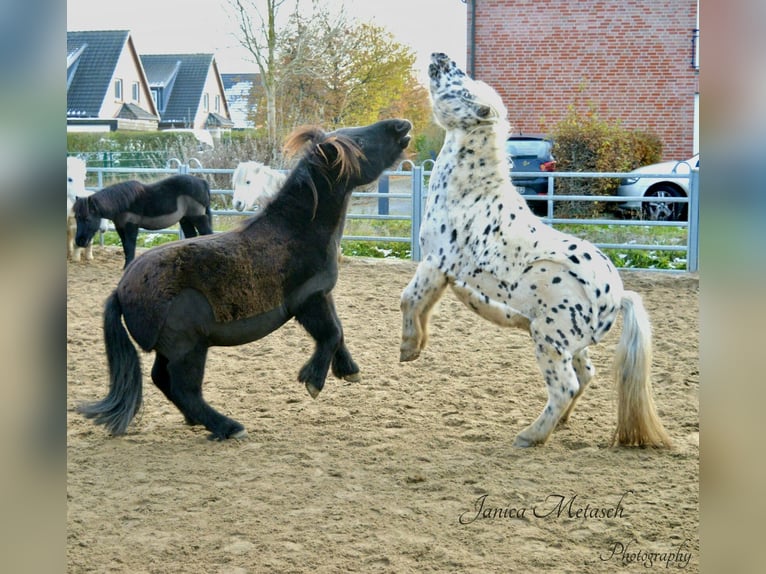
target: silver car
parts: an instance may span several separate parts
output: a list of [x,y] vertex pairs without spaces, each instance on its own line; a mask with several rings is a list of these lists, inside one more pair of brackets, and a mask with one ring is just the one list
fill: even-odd
[[[628,177],[621,179],[617,194],[623,197],[655,197],[660,198],[689,197],[689,178],[674,178],[673,174],[688,174],[692,168],[699,168],[699,154],[695,154],[692,158],[684,161],[670,161],[644,166],[630,172],[632,174],[667,174],[667,177],[658,178],[652,177]],[[630,210],[640,210],[644,219],[659,221],[682,221],[687,219],[687,208],[688,204],[663,202],[628,202],[620,204],[620,208]]]

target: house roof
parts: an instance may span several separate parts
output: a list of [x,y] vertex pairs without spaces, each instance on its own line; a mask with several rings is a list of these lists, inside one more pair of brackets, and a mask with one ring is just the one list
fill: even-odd
[[214,112],[210,112],[206,120],[205,125],[208,128],[218,128],[216,127],[230,128],[234,126],[234,122],[226,117]]
[[121,108],[117,116],[118,118],[140,120],[152,120],[156,121],[158,118],[137,105],[132,103],[124,103]]
[[110,83],[119,58],[129,38],[129,30],[110,30],[108,31],[93,31],[67,32],[67,67],[76,66],[67,90],[67,115],[78,117],[98,117],[101,106],[110,87]]
[[170,87],[171,91],[161,119],[162,123],[192,122],[199,106],[209,71],[214,64],[214,54],[154,54],[141,56],[141,60],[151,87]]
[[252,89],[261,85],[260,74],[256,73],[231,73],[221,75],[227,102],[229,107],[231,117],[234,123],[234,127],[241,128],[253,127],[253,122],[247,118],[251,108],[250,97]]

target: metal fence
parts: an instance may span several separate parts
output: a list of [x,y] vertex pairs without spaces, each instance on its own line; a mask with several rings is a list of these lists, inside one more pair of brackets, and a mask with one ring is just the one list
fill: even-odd
[[[689,197],[669,198],[629,198],[614,196],[572,195],[555,195],[553,182],[558,178],[623,178],[627,174],[619,172],[548,172],[548,195],[528,197],[530,201],[546,201],[548,215],[542,218],[548,225],[575,224],[590,226],[641,226],[660,227],[669,226],[687,229],[685,244],[593,243],[600,248],[628,251],[669,251],[685,253],[686,263],[685,270],[691,272],[698,271],[699,251],[699,172],[696,168],[685,174],[673,174],[673,179],[689,179]],[[378,182],[376,191],[357,191],[352,193],[352,198],[377,199],[376,209],[366,212],[355,211],[353,199],[346,220],[410,221],[410,236],[343,235],[344,240],[408,243],[411,247],[411,258],[418,262],[422,256],[418,239],[427,197],[427,182],[433,167],[433,160],[428,160],[419,166],[406,159],[394,169],[385,172]],[[554,217],[554,205],[556,201],[577,202],[663,202],[688,204],[687,220],[674,222],[621,219],[567,219]],[[165,176],[182,173],[189,174],[232,174],[234,169],[205,169],[197,160],[190,160],[188,165],[171,158],[164,168],[89,167],[87,171],[97,175],[97,189],[104,187],[104,176],[108,174],[131,176],[142,174]],[[212,210],[213,216],[245,217],[255,215],[255,211],[239,211],[225,208]],[[392,179],[410,178],[405,190],[391,190],[390,183]],[[141,229],[140,233],[169,233],[183,237],[180,228],[152,231]],[[211,195],[232,197],[233,189],[211,189]],[[539,172],[514,172],[514,177],[541,177]],[[667,178],[667,174],[647,174],[639,176],[651,178]],[[393,214],[391,208],[392,200],[397,201],[400,208]],[[408,209],[400,209],[403,202],[408,202]]]

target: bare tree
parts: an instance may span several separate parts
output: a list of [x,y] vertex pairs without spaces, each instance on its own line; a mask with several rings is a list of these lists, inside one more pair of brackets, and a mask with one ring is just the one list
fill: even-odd
[[[277,159],[279,153],[279,145],[276,115],[276,90],[277,78],[275,62],[276,61],[277,37],[276,20],[279,10],[286,0],[228,0],[234,12],[238,28],[237,40],[252,56],[259,70],[266,108],[267,126],[267,132],[272,155],[271,160]],[[296,3],[296,11],[300,2],[299,0]]]

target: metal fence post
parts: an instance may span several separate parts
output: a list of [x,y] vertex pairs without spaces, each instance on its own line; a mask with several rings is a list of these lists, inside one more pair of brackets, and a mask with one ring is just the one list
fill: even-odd
[[[378,184],[378,194],[389,194],[389,177],[387,174],[383,174],[379,179]],[[389,215],[389,198],[378,196],[378,215]]]
[[[189,174],[190,165],[184,163],[180,163],[178,170],[179,175],[185,175]],[[179,222],[178,233],[179,240],[186,238],[183,232]]]
[[688,208],[688,222],[689,224],[687,238],[687,271],[692,272],[697,272],[699,267],[699,168],[692,168],[690,175],[690,192]]
[[421,261],[421,252],[419,240],[423,209],[423,170],[422,166],[413,166],[412,173],[412,192],[411,231],[411,256],[413,261]]

